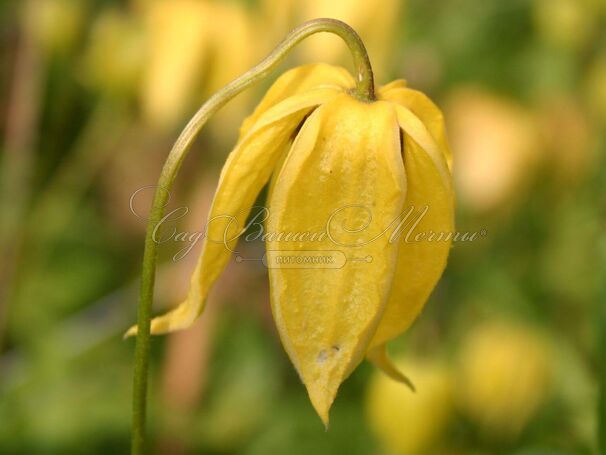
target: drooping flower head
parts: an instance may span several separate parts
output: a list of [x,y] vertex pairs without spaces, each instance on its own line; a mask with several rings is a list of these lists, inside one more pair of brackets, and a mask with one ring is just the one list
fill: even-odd
[[325,423],[340,384],[366,356],[401,382],[407,379],[390,363],[385,352],[385,343],[404,332],[418,315],[445,267],[453,230],[453,198],[449,153],[441,112],[424,94],[406,87],[405,81],[395,81],[378,89],[374,101],[360,100],[354,94],[355,81],[345,69],[319,63],[296,68],[280,76],[242,127],[240,139],[224,165],[209,216],[206,235],[187,299],[173,311],[152,320],[151,333],[160,334],[189,327],[203,310],[209,290],[230,259],[246,219],[261,189],[270,182],[266,228],[266,261],[269,271],[272,311],[283,345],[308,391],[313,406]]

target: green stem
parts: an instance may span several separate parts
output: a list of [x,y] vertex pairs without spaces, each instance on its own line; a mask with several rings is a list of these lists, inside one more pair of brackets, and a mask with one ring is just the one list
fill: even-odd
[[602,236],[599,246],[601,269],[602,287],[600,291],[600,298],[597,307],[597,348],[596,350],[599,369],[598,373],[599,395],[597,406],[598,414],[598,427],[596,433],[598,437],[598,453],[602,454],[606,454],[606,236]]
[[138,314],[138,328],[135,353],[133,403],[132,454],[144,454],[148,370],[149,363],[151,310],[153,298],[157,257],[157,245],[154,239],[154,229],[162,217],[169,194],[182,163],[192,143],[207,120],[232,98],[253,84],[266,77],[286,56],[294,46],[309,36],[321,32],[329,32],[337,35],[345,41],[353,57],[357,77],[356,96],[366,101],[374,101],[374,83],[372,71],[366,50],[360,38],[353,29],[341,21],[330,19],[317,19],[305,23],[292,31],[263,61],[247,72],[227,85],[208,99],[188,123],[173,146],[163,167],[156,189],[147,228],[146,234]]

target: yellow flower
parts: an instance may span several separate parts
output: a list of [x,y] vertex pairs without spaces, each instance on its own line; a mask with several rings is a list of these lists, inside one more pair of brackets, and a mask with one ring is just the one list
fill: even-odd
[[[389,362],[383,348],[386,342],[402,333],[415,319],[445,267],[453,225],[453,198],[448,151],[441,113],[424,95],[406,87],[404,81],[395,81],[379,89],[375,102],[360,101],[351,93],[356,83],[346,70],[322,63],[295,68],[280,77],[242,127],[240,140],[225,162],[209,216],[206,236],[187,299],[173,311],[152,321],[151,332],[157,334],[187,328],[201,314],[208,291],[229,261],[250,210],[261,189],[271,180],[265,235],[273,315],[284,346],[307,389],[313,406],[326,424],[328,412],[341,383],[367,355],[396,379],[406,380]],[[410,205],[418,216],[426,205],[425,215],[415,217],[414,238],[410,238],[410,218],[404,218]],[[418,240],[418,234],[443,233],[444,239]],[[408,236],[396,236],[399,220]]]
[[[264,22],[272,25],[267,28],[277,33],[280,37],[300,21],[323,17],[337,19],[347,23],[359,33],[372,59],[373,68],[378,72],[391,69],[394,60],[391,51],[393,47],[393,43],[397,42],[398,24],[407,2],[402,0],[381,0],[379,7],[376,2],[357,0],[261,0],[261,17]],[[300,44],[300,56],[305,61],[319,61],[337,64],[348,61],[347,47],[335,36],[312,37]]]
[[153,124],[161,126],[172,125],[179,119],[188,106],[188,102],[197,87],[197,82],[201,75],[201,68],[209,53],[208,34],[210,13],[208,3],[194,0],[177,0],[172,2],[150,1],[143,10],[146,33],[148,37],[147,66],[143,77],[142,92],[142,108],[145,118]]
[[370,427],[381,443],[393,454],[412,455],[431,453],[441,453],[436,446],[453,412],[452,384],[450,371],[438,361],[398,360],[397,365],[408,372],[414,381],[419,384],[418,390],[414,393],[382,375],[375,375],[369,385],[366,408]]
[[473,330],[465,340],[459,361],[458,377],[459,385],[457,389],[460,393],[459,400],[462,407],[484,430],[493,436],[508,439],[515,438],[527,424],[545,400],[550,379],[549,355],[546,344],[542,337],[526,328],[508,324],[487,323]]
[[86,18],[87,8],[86,3],[75,0],[41,0],[32,2],[19,2],[24,9],[24,16],[26,29],[34,44],[43,51],[50,54],[55,53],[63,54],[72,51],[77,44]]
[[542,151],[538,144],[539,139],[536,119],[532,112],[509,100],[500,98],[477,88],[468,87],[458,89],[450,95],[445,108],[452,147],[457,157],[457,165],[454,177],[457,193],[462,203],[479,212],[489,212],[499,207],[502,213],[504,206],[517,202],[519,195],[524,194],[537,169],[543,158]]
[[578,51],[591,42],[598,29],[598,19],[602,13],[603,5],[602,0],[539,0],[532,3],[535,26],[539,36],[550,45],[565,50]]
[[89,42],[82,63],[83,76],[86,83],[95,88],[120,96],[129,94],[134,90],[140,79],[143,62],[144,38],[140,25],[136,19],[131,15],[113,10],[108,10],[99,14],[92,27]]
[[[255,42],[254,27],[243,5],[205,0],[174,0],[170,1],[152,0],[140,6],[147,37],[147,64],[144,72],[141,90],[142,111],[146,120],[156,127],[171,128],[191,109],[205,97],[248,69],[256,60],[259,49]],[[226,112],[222,112],[218,121],[227,131],[226,122],[233,117],[241,118],[239,111],[247,104],[240,98],[228,106]],[[217,58],[218,55],[238,55],[238,59]]]

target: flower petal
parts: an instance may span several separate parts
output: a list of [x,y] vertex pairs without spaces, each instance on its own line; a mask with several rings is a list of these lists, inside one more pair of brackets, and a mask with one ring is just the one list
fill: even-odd
[[407,196],[398,238],[399,248],[397,268],[391,292],[384,315],[371,343],[371,347],[376,347],[397,336],[407,329],[418,315],[445,268],[454,232],[454,198],[451,180],[443,154],[428,150],[432,148],[414,121],[410,125],[410,117],[406,115],[398,116],[400,123],[405,132],[412,132],[427,147],[423,147],[409,134],[404,133],[404,159],[407,182]]
[[408,109],[419,118],[421,122],[425,125],[437,144],[445,155],[449,170],[452,170],[452,155],[446,135],[443,115],[439,108],[423,93],[405,86],[405,82],[401,80],[396,80],[382,87],[378,91],[378,98],[394,102]]
[[[207,295],[211,287],[227,264],[252,206],[259,192],[267,182],[292,134],[304,119],[314,108],[341,93],[337,90],[329,88],[320,88],[284,100],[260,116],[255,124],[229,155],[221,173],[217,189],[209,215],[202,251],[192,278],[189,293],[186,300],[173,310],[162,316],[154,318],[151,323],[151,334],[159,334],[186,328],[190,326],[203,310]],[[137,327],[133,326],[127,332],[127,336],[136,334]]]
[[348,71],[341,67],[320,63],[301,65],[282,74],[270,88],[262,100],[257,106],[252,114],[244,120],[240,130],[241,136],[245,135],[247,131],[251,128],[262,114],[270,108],[288,97],[308,91],[317,88],[332,88],[345,90],[355,87],[355,81]]
[[383,372],[396,381],[404,384],[410,388],[413,392],[417,390],[411,380],[401,372],[400,372],[398,368],[391,360],[387,352],[385,343],[369,350],[367,354],[367,359],[383,371]]
[[404,137],[408,137],[430,157],[441,177],[443,183],[447,188],[452,189],[452,178],[449,166],[447,161],[448,157],[446,152],[434,138],[427,126],[409,109],[400,105],[396,105],[396,113],[399,124],[404,133]]
[[[272,310],[282,342],[306,387],[313,405],[324,422],[328,423],[328,412],[341,383],[361,361],[382,315],[394,272],[398,243],[391,244],[383,233],[401,211],[405,198],[405,176],[400,152],[399,133],[392,104],[381,102],[363,103],[348,95],[341,95],[316,110],[308,119],[299,133],[275,183],[270,201],[266,247],[270,279]],[[321,238],[279,238],[278,234],[325,233]],[[333,258],[333,262],[310,262],[314,257]]]
[[396,79],[384,85],[379,87],[376,94],[378,99],[389,101],[395,101],[390,99],[386,96],[389,92],[395,89],[402,88],[406,88],[407,84],[406,80],[402,79]]

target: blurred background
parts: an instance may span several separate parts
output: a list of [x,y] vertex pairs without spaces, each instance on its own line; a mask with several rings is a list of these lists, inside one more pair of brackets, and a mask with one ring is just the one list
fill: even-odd
[[[154,454],[524,454],[595,454],[606,447],[606,423],[599,424],[606,405],[598,390],[605,375],[606,321],[606,1],[602,0],[364,0],[131,0],[5,0],[0,5],[0,454],[90,454],[127,453],[129,446],[131,381],[134,340],[122,340],[123,331],[135,321],[146,214],[160,167],[178,133],[204,99],[266,55],[291,27],[313,17],[338,17],[353,26],[366,42],[379,84],[404,77],[411,87],[427,92],[444,111],[455,160],[458,231],[483,231],[487,235],[454,246],[447,270],[417,323],[389,348],[418,389],[416,395],[364,363],[344,384],[332,410],[330,431],[325,432],[277,338],[269,309],[266,271],[259,262],[231,263],[212,293],[206,313],[190,331],[154,338],[151,378],[150,428]],[[222,163],[237,137],[238,126],[279,72],[231,102],[201,133],[182,171],[168,209],[186,208],[168,229],[195,235],[169,239],[161,248],[155,312],[163,311],[184,297],[200,244],[194,237],[202,228]],[[317,35],[307,40],[281,67],[319,61],[352,66],[344,44],[330,35]],[[247,244],[244,255],[261,255],[263,244]]]

